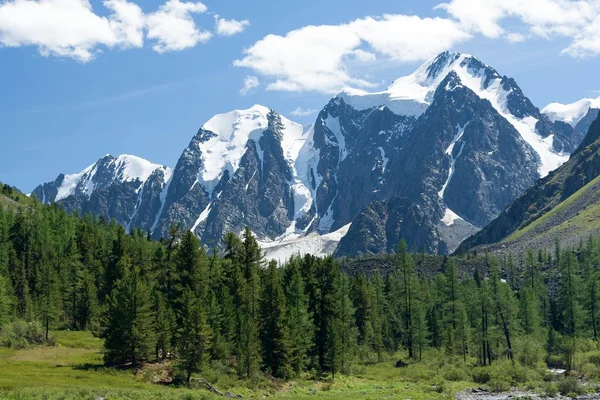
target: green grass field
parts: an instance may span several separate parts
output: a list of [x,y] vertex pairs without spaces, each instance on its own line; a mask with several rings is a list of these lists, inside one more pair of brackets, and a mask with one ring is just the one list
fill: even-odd
[[[137,372],[105,368],[102,364],[102,342],[87,332],[70,332],[62,331],[56,333],[57,347],[43,346],[20,350],[10,349],[0,349],[0,399],[140,399],[221,399],[204,388],[188,389],[152,383],[165,367],[158,365],[149,365]],[[228,391],[248,399],[268,398],[285,399],[431,399],[448,399],[453,397],[453,393],[468,387],[475,386],[466,376],[464,382],[460,376],[451,380],[443,379],[441,365],[433,362],[416,364],[403,369],[394,368],[391,361],[364,366],[359,364],[351,376],[338,375],[335,380],[317,381],[306,378],[288,382],[277,382],[263,377],[248,381],[238,379],[235,375],[209,368],[202,376],[222,392]]]

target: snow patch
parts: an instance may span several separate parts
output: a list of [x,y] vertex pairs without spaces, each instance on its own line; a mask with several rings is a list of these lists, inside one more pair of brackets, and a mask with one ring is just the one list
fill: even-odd
[[291,235],[276,241],[268,242],[259,241],[259,244],[263,250],[267,260],[275,260],[282,263],[286,262],[292,255],[300,255],[311,254],[318,257],[323,257],[332,254],[335,250],[340,241],[347,233],[352,224],[348,224],[334,232],[329,233],[324,235],[320,235],[314,232],[306,236]]
[[441,222],[445,224],[447,226],[452,226],[458,220],[463,220],[460,216],[448,208],[447,209],[446,207],[444,216],[441,220]]
[[455,171],[455,163],[462,153],[465,145],[464,141],[462,142],[461,147],[455,159],[453,153],[454,147],[457,142],[462,138],[465,129],[468,123],[463,127],[457,126],[457,133],[450,144],[446,150],[445,154],[451,156],[451,162],[448,177],[444,184],[442,188],[438,193],[439,197],[443,200],[445,191],[453,176]]
[[169,188],[172,181],[173,174],[173,170],[167,167],[164,172],[164,179],[162,189],[159,197],[161,205],[150,230],[152,234],[156,228],[156,227],[163,212]]
[[386,156],[384,149],[382,147],[378,147],[378,151],[379,150],[382,162],[382,174],[385,173],[386,168],[389,161],[389,160]]

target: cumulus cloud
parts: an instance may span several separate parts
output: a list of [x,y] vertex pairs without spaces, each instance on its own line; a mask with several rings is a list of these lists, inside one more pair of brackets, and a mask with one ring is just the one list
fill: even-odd
[[[268,35],[244,50],[243,57],[233,62],[235,66],[249,68],[268,79],[267,89],[285,91],[313,91],[332,93],[346,86],[367,88],[375,85],[366,78],[355,73],[355,67],[381,60],[399,64],[408,62],[423,61],[476,36],[505,40],[511,43],[522,42],[534,37],[550,40],[556,37],[571,39],[571,43],[562,53],[576,57],[587,57],[600,54],[600,0],[452,0],[438,5],[433,9],[446,13],[443,17],[427,18],[399,14],[362,18],[345,24],[309,26],[291,31],[284,35]],[[515,20],[521,24],[517,33],[504,27],[509,23],[513,28]]]
[[289,113],[294,116],[299,116],[299,117],[312,115],[316,113],[318,111],[315,109],[305,109],[301,107],[297,107],[297,108]]
[[190,3],[183,3],[178,0],[169,0],[159,8],[157,12],[148,15],[147,20],[148,38],[157,40],[152,49],[160,53],[171,51],[177,51],[196,46],[199,43],[206,43],[213,35],[209,32],[198,29],[192,17],[192,13],[203,13],[207,11],[207,7],[202,2]]
[[222,18],[218,15],[215,15],[216,33],[222,36],[232,36],[236,34],[240,33],[244,31],[246,27],[250,25],[250,22],[247,20],[238,21],[234,19],[228,19]]
[[[297,91],[311,90],[329,93],[337,91],[343,86],[374,87],[373,83],[351,74],[347,67],[348,61],[356,63],[374,61],[377,53],[400,62],[417,61],[431,56],[469,38],[469,34],[463,31],[458,23],[448,19],[398,15],[385,15],[380,18],[365,18],[341,25],[331,25],[309,26],[289,32],[285,36],[269,35],[260,40],[244,51],[244,57],[234,62],[236,66],[250,68],[273,80],[267,87],[268,90]],[[361,48],[364,44],[368,44],[369,50]]]
[[450,16],[458,20],[467,28],[480,33],[487,37],[496,38],[504,34],[505,30],[500,23],[507,18],[517,18],[526,25],[533,34],[548,38],[553,35],[573,36],[578,33],[579,28],[590,23],[592,18],[600,12],[600,2],[596,0],[479,0],[475,2],[471,0],[452,0],[451,2],[441,4],[435,8],[446,10]]
[[245,95],[249,93],[260,85],[260,83],[259,79],[255,76],[248,76],[244,79],[244,83],[243,86],[240,90],[240,94]]
[[71,57],[83,62],[91,60],[100,44],[110,48],[119,47],[124,48],[139,47],[143,46],[143,31],[144,23],[142,10],[135,4],[124,0],[108,0],[103,2],[104,6],[112,12],[106,17],[100,17],[94,13],[88,0],[16,0],[0,4],[0,46],[15,47],[30,45],[37,46],[41,54]]
[[168,0],[154,12],[145,14],[137,3],[126,0],[104,0],[102,4],[108,11],[108,16],[102,16],[96,13],[88,0],[0,0],[0,47],[36,46],[42,55],[68,57],[87,63],[104,47],[111,49],[142,48],[146,38],[153,42],[152,49],[160,53],[186,49],[207,41],[212,37],[211,33],[198,27],[192,16],[207,12],[207,7],[201,2],[186,2],[178,0]]

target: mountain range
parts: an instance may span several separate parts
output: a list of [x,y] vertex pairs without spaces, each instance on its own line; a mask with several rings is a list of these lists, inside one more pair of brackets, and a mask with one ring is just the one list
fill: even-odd
[[142,228],[158,238],[166,235],[172,222],[192,231],[208,246],[217,245],[225,232],[239,233],[247,225],[258,237],[268,257],[284,259],[294,252],[346,256],[392,251],[400,239],[405,239],[411,248],[442,254],[453,252],[463,240],[488,225],[539,178],[549,178],[579,146],[600,107],[600,100],[585,99],[570,105],[553,103],[541,110],[534,106],[514,81],[471,55],[445,52],[421,65],[413,74],[397,79],[384,91],[372,93],[346,88],[323,107],[313,124],[304,127],[261,105],[214,116],[198,130],[172,170],[134,156],[105,156],[78,174],[59,175],[55,180],[38,186],[32,194],[45,203],[57,202],[70,211],[96,214],[116,221],[129,229]]

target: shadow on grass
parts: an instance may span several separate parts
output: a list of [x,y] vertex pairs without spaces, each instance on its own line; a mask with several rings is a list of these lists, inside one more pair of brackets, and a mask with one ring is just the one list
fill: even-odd
[[[73,365],[73,369],[77,370],[88,371],[95,371],[106,370],[111,369],[111,368],[104,365],[105,364],[97,363],[85,363],[83,364]],[[131,368],[120,367],[122,368],[117,367],[112,368],[114,369],[118,369],[123,370],[129,369]]]

